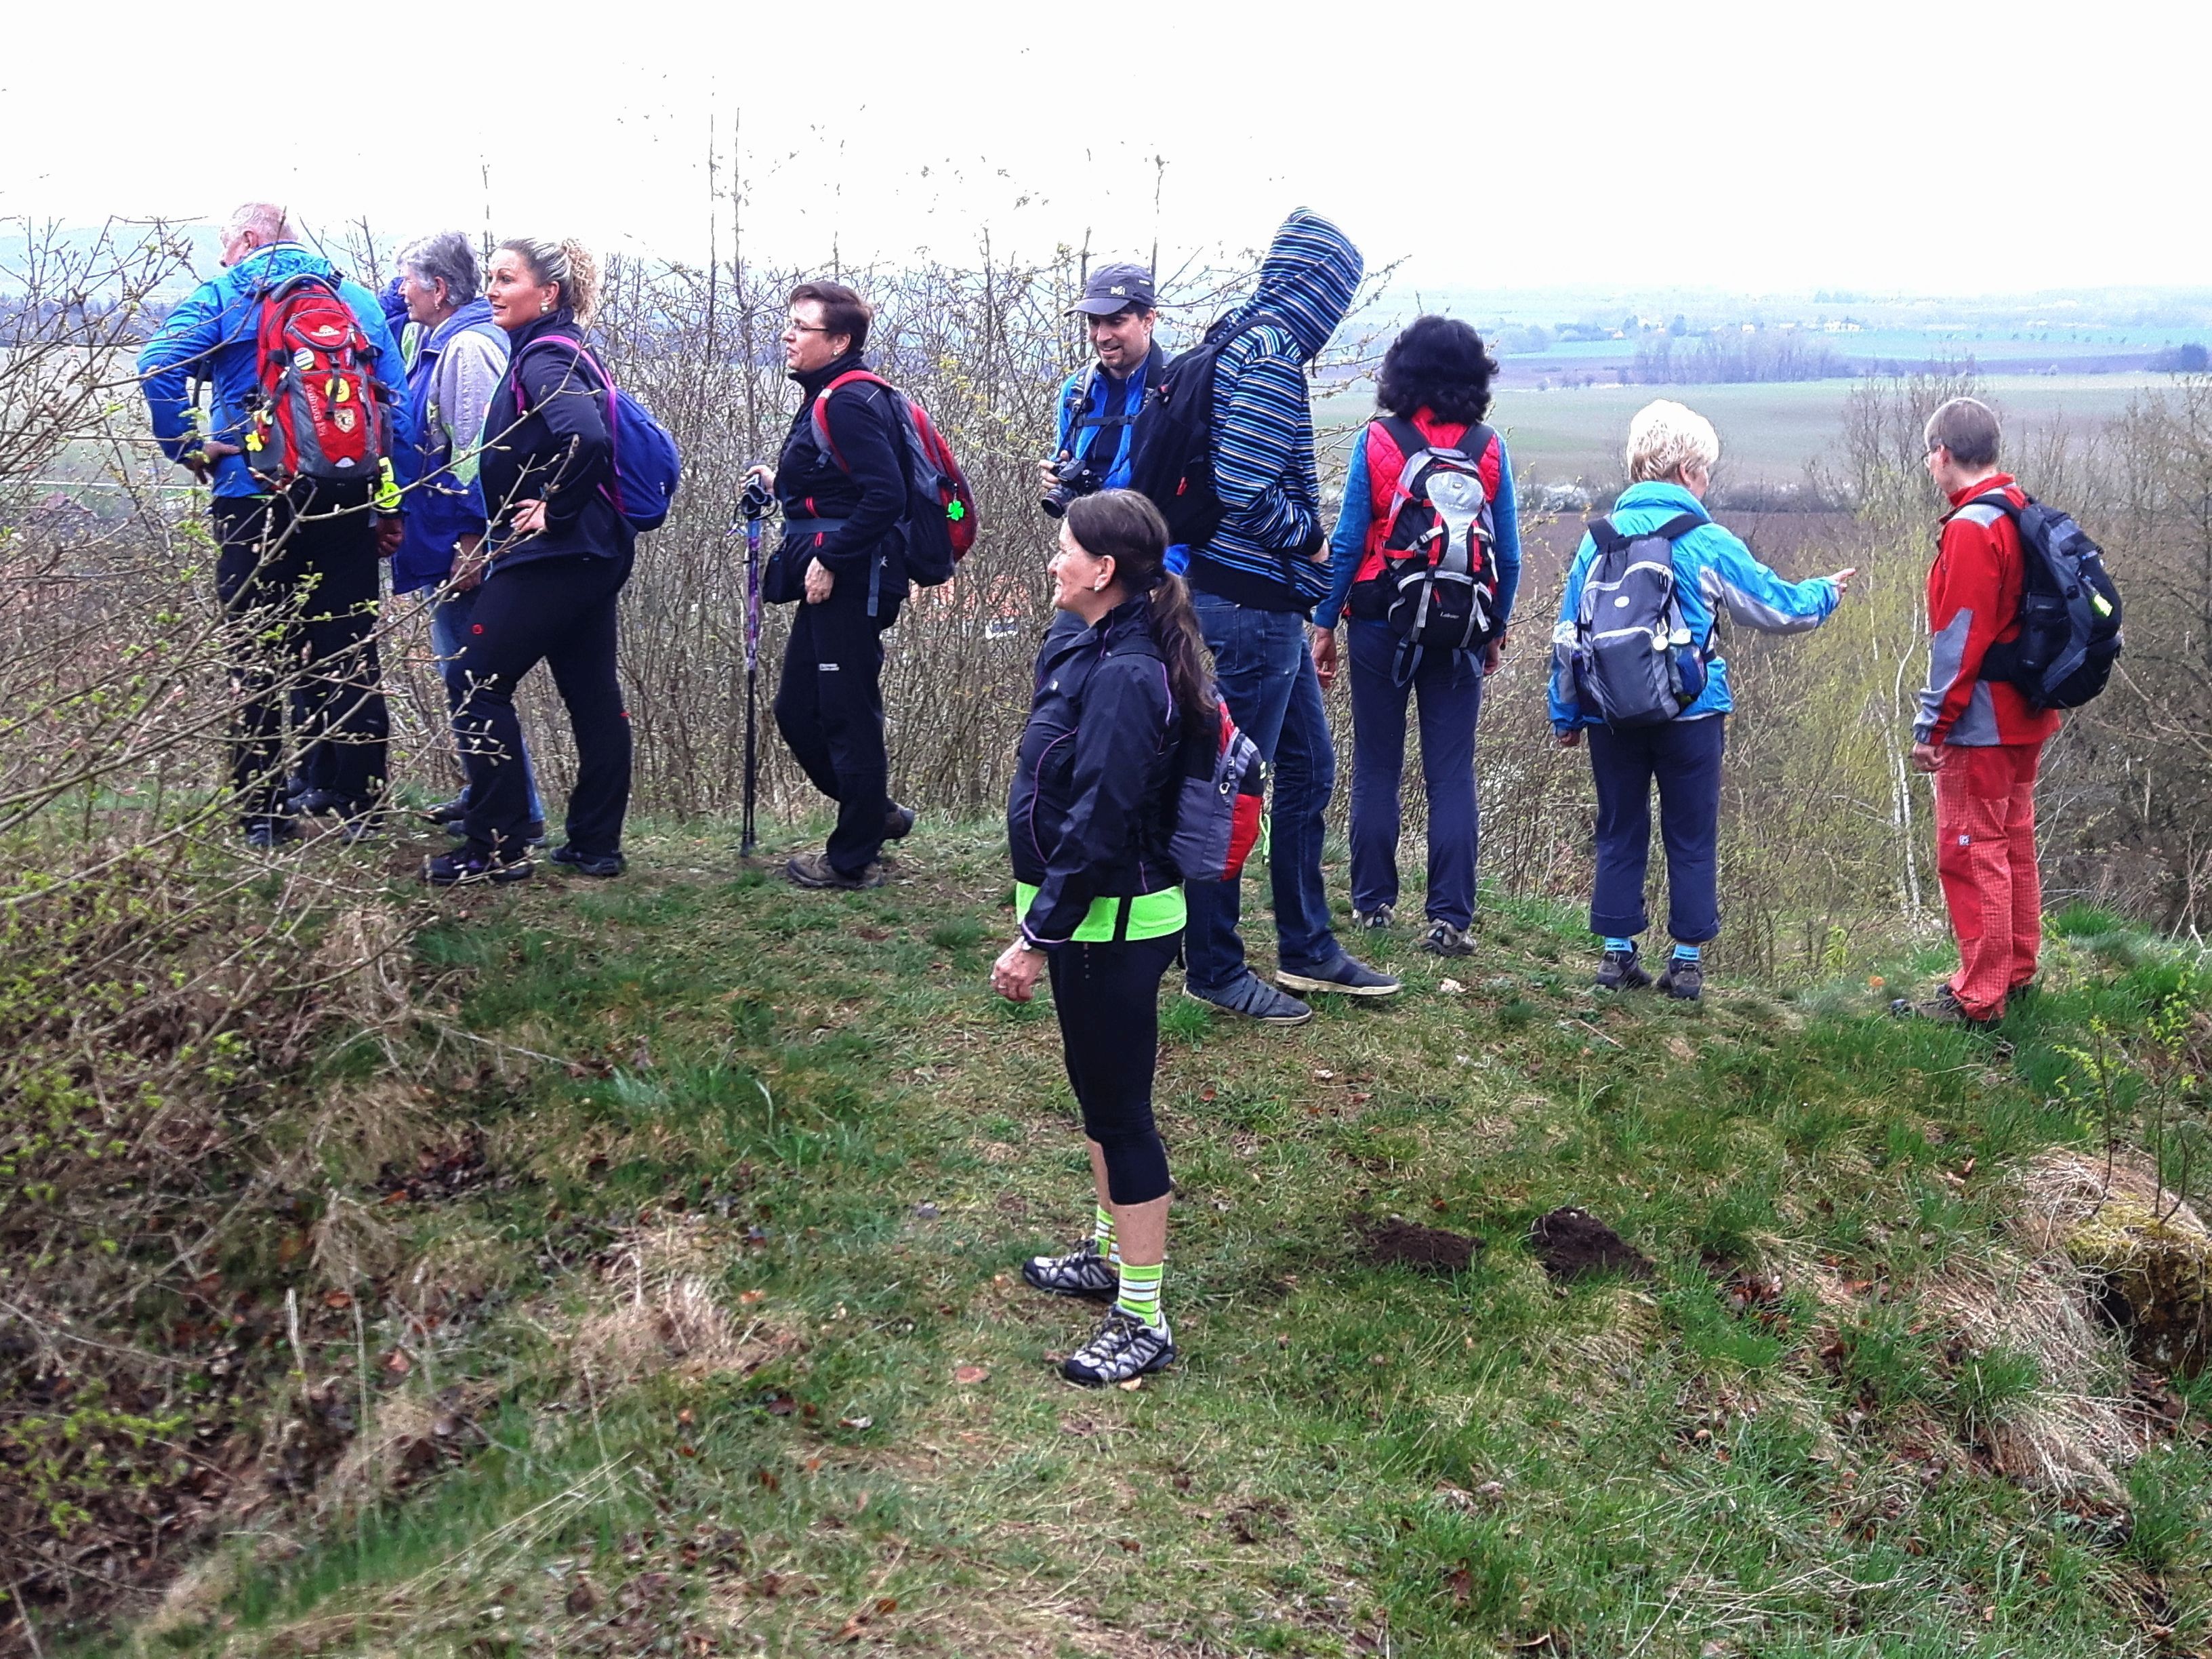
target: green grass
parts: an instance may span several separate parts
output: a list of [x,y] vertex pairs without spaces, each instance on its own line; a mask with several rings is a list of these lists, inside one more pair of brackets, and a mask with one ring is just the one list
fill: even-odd
[[[281,1525],[143,1644],[173,1654],[811,1653],[854,1644],[921,1654],[2077,1656],[2149,1652],[2155,1626],[2191,1650],[2212,1639],[2204,1567],[2212,1462],[2187,1434],[2125,1471],[2123,1500],[2032,1493],[1995,1470],[1985,1443],[2045,1387],[2033,1352],[1957,1344],[1921,1293],[1999,1249],[2007,1170],[2040,1148],[2089,1136],[2061,1050],[2095,1014],[2131,1031],[2182,981],[2170,959],[2101,916],[2059,917],[2045,989],[2009,1023],[2010,1062],[1978,1036],[1881,1018],[1875,988],[1787,1002],[1724,983],[1700,1006],[1597,997],[1573,919],[1530,903],[1486,910],[1476,958],[1439,964],[1401,930],[1376,946],[1408,989],[1284,1033],[1221,1024],[1169,987],[1158,1102],[1178,1183],[1165,1296],[1184,1361],[1135,1391],[1072,1389],[1052,1369],[1096,1316],[1020,1286],[1019,1258],[1075,1237],[1088,1219],[1087,1172],[1049,1009],[994,1000],[983,975],[1012,921],[1000,849],[985,831],[924,830],[880,892],[805,894],[742,868],[721,832],[641,837],[628,878],[459,896],[418,943],[421,977],[481,1041],[426,1053],[423,1133],[480,1128],[499,1180],[394,1218],[362,1352],[410,1344],[411,1370],[374,1370],[380,1422],[457,1389],[476,1426],[404,1491]],[[1567,1203],[1599,1213],[1656,1261],[1655,1278],[1553,1285],[1522,1243],[1534,1217]],[[1465,1273],[1438,1278],[1364,1261],[1352,1227],[1392,1213],[1484,1240]],[[685,1279],[727,1313],[733,1345],[715,1364],[690,1364],[649,1317]],[[627,1307],[655,1346],[625,1368],[592,1346]],[[1747,1309],[1724,1283],[1736,1267],[1778,1274],[1778,1295]],[[309,1355],[358,1386],[351,1340]]]

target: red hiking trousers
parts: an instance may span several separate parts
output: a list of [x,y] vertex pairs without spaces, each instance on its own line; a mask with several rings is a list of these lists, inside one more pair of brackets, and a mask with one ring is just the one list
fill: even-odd
[[2028,744],[1946,745],[1935,781],[1938,872],[1961,958],[1950,988],[1966,1012],[1976,1018],[1996,1018],[2002,1014],[2008,994],[2033,977],[2040,936],[2040,892],[2035,842],[2033,791],[2043,744]]

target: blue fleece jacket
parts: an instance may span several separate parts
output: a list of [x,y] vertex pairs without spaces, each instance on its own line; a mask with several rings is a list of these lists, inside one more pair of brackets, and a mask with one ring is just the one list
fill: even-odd
[[[1371,481],[1366,452],[1368,428],[1363,428],[1355,442],[1338,519],[1332,536],[1328,593],[1312,617],[1315,627],[1332,629],[1341,617],[1363,555],[1374,514]],[[1496,540],[1493,550],[1498,572],[1497,623],[1501,629],[1510,623],[1521,577],[1522,560],[1517,524],[1517,510],[1510,461],[1501,434],[1498,440],[1500,469],[1498,492],[1492,507]],[[1355,624],[1389,629],[1386,620],[1354,618]]]
[[[1841,595],[1826,576],[1790,583],[1758,561],[1739,538],[1711,521],[1696,496],[1677,483],[1644,481],[1622,492],[1610,517],[1616,529],[1628,537],[1653,531],[1684,512],[1706,520],[1673,543],[1676,591],[1685,626],[1695,643],[1708,650],[1721,609],[1739,624],[1772,633],[1809,631],[1827,619]],[[1586,533],[1569,573],[1554,632],[1549,707],[1554,729],[1560,732],[1603,723],[1595,713],[1583,710],[1577,696],[1573,667],[1577,617],[1586,577],[1595,554],[1595,542]],[[1726,661],[1716,655],[1708,660],[1705,690],[1676,719],[1692,720],[1729,713],[1733,709]]]
[[392,589],[401,593],[438,584],[448,575],[459,538],[486,532],[486,509],[479,476],[480,448],[490,400],[505,373],[510,347],[505,332],[492,322],[489,301],[479,296],[470,301],[434,330],[414,329],[419,337],[408,371],[408,404],[416,438],[395,456],[395,478],[403,491],[404,535],[392,562]]
[[[282,242],[258,248],[196,289],[180,303],[143,349],[137,362],[155,437],[167,459],[179,461],[204,438],[243,446],[251,395],[258,386],[256,336],[260,317],[259,296],[268,287],[301,272],[337,275],[326,258],[298,243]],[[376,355],[375,372],[390,390],[395,448],[410,445],[415,434],[404,394],[405,368],[376,294],[357,283],[340,278],[337,287]],[[253,497],[265,493],[240,455],[221,458],[214,470],[213,494],[219,498]],[[195,379],[213,382],[212,426],[203,434],[197,430],[191,388]]]
[[1231,327],[1263,316],[1269,319],[1239,334],[1219,353],[1214,389],[1214,483],[1224,515],[1207,545],[1189,553],[1188,574],[1194,586],[1254,609],[1305,612],[1328,592],[1327,568],[1306,556],[1322,545],[1318,480],[1305,371],[1350,309],[1364,266],[1363,257],[1340,229],[1303,207],[1291,212],[1272,242],[1254,295],[1229,316]]

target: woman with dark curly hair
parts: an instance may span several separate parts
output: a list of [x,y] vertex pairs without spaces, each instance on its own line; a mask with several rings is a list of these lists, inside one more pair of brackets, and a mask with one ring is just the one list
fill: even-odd
[[1483,423],[1497,368],[1474,329],[1459,320],[1431,314],[1412,323],[1388,349],[1378,380],[1379,414],[1356,441],[1332,544],[1332,589],[1313,617],[1312,658],[1324,687],[1340,666],[1334,625],[1347,608],[1354,753],[1349,824],[1354,926],[1376,931],[1391,927],[1398,896],[1397,856],[1408,696],[1417,696],[1429,814],[1425,951],[1448,957],[1470,954],[1479,835],[1474,774],[1475,735],[1485,678],[1498,667],[1521,571],[1512,471],[1501,438]]

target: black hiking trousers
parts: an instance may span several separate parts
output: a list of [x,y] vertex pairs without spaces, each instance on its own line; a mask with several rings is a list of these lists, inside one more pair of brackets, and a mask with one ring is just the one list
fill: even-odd
[[[368,485],[318,485],[302,481],[285,495],[216,499],[210,518],[218,545],[217,592],[232,631],[226,653],[236,707],[231,746],[231,781],[246,824],[276,816],[289,762],[312,782],[367,807],[382,798],[386,787],[388,720],[374,633],[381,602],[380,567]],[[285,730],[288,705],[293,716],[289,743]]]
[[468,778],[467,853],[473,857],[512,860],[523,855],[531,815],[530,777],[514,694],[520,680],[541,660],[547,665],[569,716],[579,761],[566,816],[567,843],[580,854],[599,857],[618,854],[631,786],[632,733],[617,672],[618,598],[631,569],[631,559],[578,555],[538,559],[501,570],[495,563],[477,594],[460,653],[448,669],[453,684],[462,688],[453,721]]
[[880,855],[889,815],[888,768],[880,681],[884,656],[880,634],[896,619],[896,605],[886,603],[877,618],[866,615],[866,584],[862,579],[840,578],[829,599],[819,605],[799,601],[787,646],[774,706],[775,722],[793,755],[818,791],[839,805],[838,820],[827,844],[828,862],[845,877],[861,877]]

